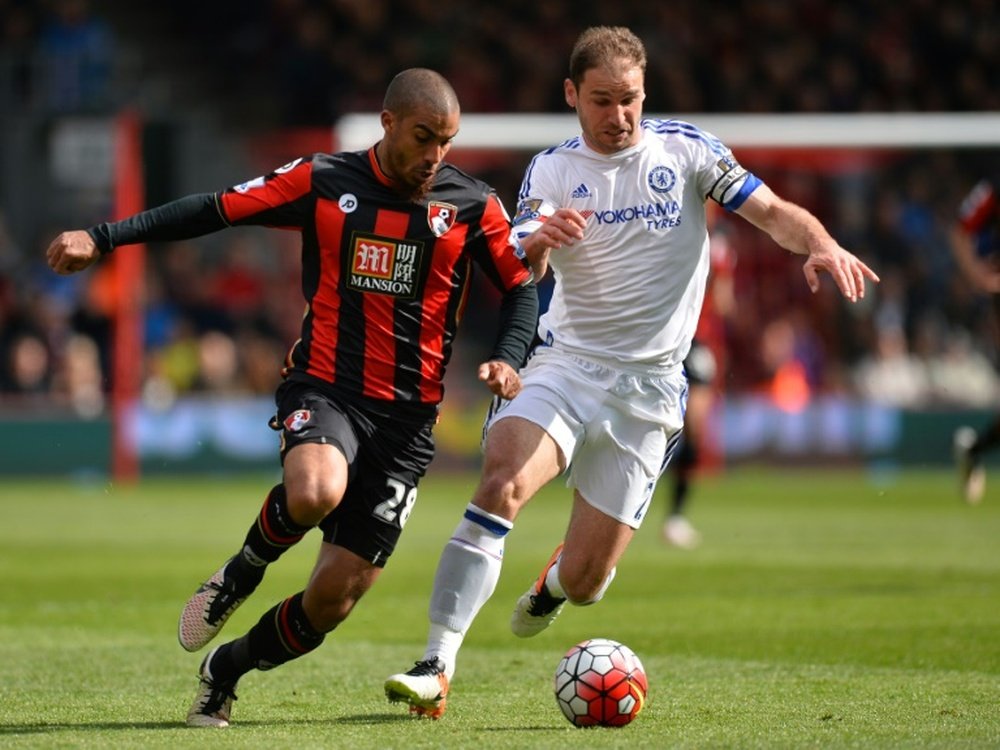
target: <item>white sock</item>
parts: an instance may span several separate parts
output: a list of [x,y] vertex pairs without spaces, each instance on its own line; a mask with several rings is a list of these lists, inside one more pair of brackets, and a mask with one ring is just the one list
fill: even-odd
[[546,575],[545,586],[550,594],[554,597],[562,599],[567,598],[559,580],[559,569],[561,560],[561,556],[549,569]]
[[431,623],[429,630],[424,660],[432,660],[439,657],[445,664],[445,675],[450,681],[455,671],[457,660],[457,655],[464,639],[464,634],[450,629],[442,625]]
[[512,527],[511,522],[469,504],[462,519],[442,552],[436,572],[429,610],[430,628],[425,658],[439,657],[444,661],[449,679],[454,670],[457,653],[465,634],[481,608],[493,593],[500,575],[505,537]]

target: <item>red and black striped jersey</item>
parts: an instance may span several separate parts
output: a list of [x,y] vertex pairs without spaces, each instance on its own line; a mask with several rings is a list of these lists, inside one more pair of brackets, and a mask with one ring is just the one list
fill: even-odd
[[961,227],[970,234],[979,234],[987,232],[1000,233],[1000,180],[991,180],[985,179],[978,182],[963,200],[959,210],[958,220]]
[[492,188],[451,165],[441,164],[428,195],[415,203],[394,190],[370,151],[320,154],[296,160],[264,176],[217,194],[216,200],[224,219],[232,225],[263,225],[298,231],[302,237],[302,290],[307,304],[300,337],[289,353],[284,374],[293,379],[322,381],[342,395],[416,404],[437,404],[443,396],[443,379],[475,264],[503,294],[530,281],[531,272],[510,243],[510,221]]

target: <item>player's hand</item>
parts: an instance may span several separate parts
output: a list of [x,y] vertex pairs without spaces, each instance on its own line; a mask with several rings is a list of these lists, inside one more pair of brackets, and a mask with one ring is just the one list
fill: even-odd
[[877,283],[880,279],[869,267],[854,255],[838,245],[834,244],[810,254],[803,267],[803,272],[810,290],[814,293],[820,289],[819,272],[824,271],[831,275],[843,296],[853,302],[863,298],[865,293],[865,278]]
[[545,275],[548,265],[548,258],[550,251],[567,245],[571,246],[577,241],[583,238],[586,220],[577,210],[569,208],[560,208],[545,219],[541,226],[521,241],[520,245],[535,275],[536,280],[540,280]]
[[522,385],[520,378],[516,370],[505,362],[492,360],[479,365],[478,378],[485,383],[492,393],[504,399],[509,400],[513,398],[520,392]]
[[100,252],[94,241],[87,232],[81,230],[62,232],[55,238],[47,249],[46,258],[49,266],[57,273],[65,275],[84,270],[95,262],[100,256]]
[[538,243],[547,249],[555,249],[565,246],[571,246],[583,238],[587,220],[576,209],[568,208],[559,208],[533,233]]

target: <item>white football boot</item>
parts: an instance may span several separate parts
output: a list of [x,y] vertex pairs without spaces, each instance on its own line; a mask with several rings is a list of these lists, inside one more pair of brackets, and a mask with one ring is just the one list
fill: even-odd
[[390,676],[384,683],[386,697],[391,702],[407,702],[410,707],[410,712],[422,717],[438,719],[444,714],[446,707],[446,700],[449,689],[449,681],[445,673],[445,664],[438,658],[416,662],[415,666],[408,671]]
[[229,726],[233,701],[236,700],[235,689],[236,683],[225,683],[214,680],[210,668],[210,662],[217,649],[213,649],[204,659],[199,670],[199,684],[197,694],[186,716],[186,725],[194,727],[225,728]]
[[953,447],[956,466],[959,476],[960,492],[964,500],[971,505],[980,503],[984,495],[986,480],[986,471],[980,458],[971,453],[971,448],[977,439],[977,435],[974,429],[968,426],[963,426],[956,430],[953,437]]
[[249,594],[237,595],[235,582],[230,578],[226,579],[225,572],[230,561],[228,561],[196,590],[184,606],[178,622],[178,640],[184,649],[191,652],[197,651],[209,643],[218,633],[229,618],[246,599]]
[[511,617],[510,627],[514,635],[524,638],[533,636],[545,629],[557,618],[567,599],[551,595],[545,583],[549,571],[559,558],[564,545],[560,544],[555,551],[535,582],[518,600]]
[[701,535],[683,515],[671,515],[664,523],[662,532],[665,542],[681,549],[689,550],[698,546],[701,541]]

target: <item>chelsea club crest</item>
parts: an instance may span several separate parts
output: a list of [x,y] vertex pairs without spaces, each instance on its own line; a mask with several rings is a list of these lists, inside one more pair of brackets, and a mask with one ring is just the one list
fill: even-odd
[[674,172],[671,168],[662,165],[654,167],[649,173],[647,180],[651,189],[658,193],[664,194],[669,192],[674,186],[676,182],[676,176]]

